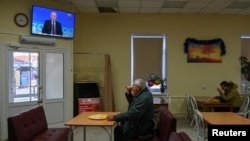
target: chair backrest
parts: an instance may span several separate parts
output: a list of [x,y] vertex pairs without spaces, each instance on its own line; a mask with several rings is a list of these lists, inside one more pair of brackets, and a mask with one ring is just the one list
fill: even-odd
[[7,121],[8,123],[8,140],[11,141],[28,141],[30,140],[37,135],[48,128],[45,112],[42,106],[39,106],[32,108],[15,115],[8,117]]
[[190,102],[190,96],[186,94],[185,93],[185,98],[187,106],[187,112],[190,112],[192,109],[191,110],[192,106]]
[[250,119],[250,109],[246,111],[244,115],[244,117]]
[[206,128],[205,125],[204,120],[201,113],[197,108],[195,111],[195,122],[197,126],[197,131],[196,129],[197,133],[197,137],[199,138],[200,137],[204,139],[206,135],[205,128]]
[[171,132],[176,131],[177,121],[176,117],[171,113],[168,109],[161,106],[159,109],[159,120],[157,124],[156,130],[156,134],[157,134],[161,141],[166,141],[168,140],[171,133]]
[[197,101],[196,100],[194,96],[190,96],[190,101],[192,108],[193,112],[194,111],[197,109],[198,109]]
[[185,121],[188,122],[192,121],[190,122],[192,122],[193,112],[192,111],[192,107],[190,99],[190,96],[187,94],[185,94],[185,98],[187,106],[187,113]]
[[250,100],[250,98],[247,96],[243,97],[243,99],[242,104],[240,108],[239,113],[243,113],[244,114],[248,109],[249,104]]

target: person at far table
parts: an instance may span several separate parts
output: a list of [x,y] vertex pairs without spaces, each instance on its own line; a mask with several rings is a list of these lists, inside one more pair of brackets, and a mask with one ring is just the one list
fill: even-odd
[[[237,84],[233,83],[235,82],[229,81],[231,82],[223,81],[219,84],[221,85],[217,88],[218,93],[219,91],[219,96],[216,98],[218,98],[222,101],[220,102],[227,102],[232,103],[233,108],[233,112],[239,112],[240,107],[242,103],[240,95],[237,89],[238,88]],[[216,110],[215,108],[215,111],[218,111],[218,109]]]
[[136,79],[133,83],[132,87],[127,85],[125,95],[127,99],[128,103],[128,110],[119,114],[112,116],[108,116],[107,119],[111,121],[117,121],[121,123],[121,124],[114,129],[114,140],[117,141],[129,141],[137,138],[147,140],[153,137],[154,133],[154,120],[153,122],[154,114],[153,97],[151,92],[150,92],[146,86],[145,80],[141,79]]

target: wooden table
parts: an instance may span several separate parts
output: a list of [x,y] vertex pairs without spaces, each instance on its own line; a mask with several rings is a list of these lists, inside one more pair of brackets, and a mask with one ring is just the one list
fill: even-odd
[[[71,139],[71,135],[73,134],[74,129],[76,129],[78,127],[83,127],[83,140],[86,141],[86,127],[89,126],[97,126],[103,128],[107,133],[109,137],[110,141],[112,141],[113,136],[112,131],[113,133],[113,127],[117,126],[115,121],[109,121],[106,119],[100,119],[96,120],[90,119],[88,117],[93,114],[100,114],[115,115],[120,113],[118,112],[83,112],[78,115],[64,124],[66,126],[70,126],[71,130],[72,129],[70,134],[69,135],[69,140]],[[111,130],[111,133],[109,133],[107,128],[108,126]]]
[[206,112],[211,111],[212,108],[223,107],[227,108],[230,110],[227,110],[232,112],[233,111],[233,107],[231,103],[223,102],[212,102],[210,101],[211,97],[195,97],[195,98],[197,102],[197,106],[202,109],[201,110],[201,111]]
[[[246,134],[250,132],[250,120],[237,114],[238,113],[228,112],[201,112],[202,115],[204,120],[205,124],[208,128],[207,127],[208,140],[221,140],[221,139],[223,135],[223,141],[224,139],[228,140],[234,138],[232,139],[240,140],[249,140],[250,135],[248,134]],[[227,133],[227,134],[225,133],[226,131]],[[231,133],[234,132],[234,134]],[[231,132],[230,134],[228,133]]]
[[250,120],[237,114],[238,113],[228,112],[201,112],[202,115],[204,120],[209,124],[212,125],[250,125]]

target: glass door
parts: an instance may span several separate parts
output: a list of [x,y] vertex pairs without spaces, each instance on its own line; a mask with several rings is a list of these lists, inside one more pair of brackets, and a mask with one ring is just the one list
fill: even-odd
[[8,49],[8,92],[8,116],[13,115],[30,108],[40,105],[44,107],[47,120],[49,124],[58,124],[63,125],[66,115],[65,109],[66,105],[64,92],[67,88],[65,81],[66,81],[65,76],[66,75],[64,70],[65,66],[65,51],[56,49],[37,49],[19,48],[18,50],[12,49]]
[[31,45],[15,45],[5,44],[0,42],[0,79],[1,83],[0,88],[1,95],[0,96],[1,101],[0,104],[0,140],[6,139],[8,135],[7,128],[7,117],[17,114],[33,107],[40,105],[44,107],[48,126],[55,127],[64,127],[64,124],[71,115],[69,111],[71,107],[66,103],[70,102],[69,98],[73,92],[72,79],[72,48],[66,47],[51,47]]

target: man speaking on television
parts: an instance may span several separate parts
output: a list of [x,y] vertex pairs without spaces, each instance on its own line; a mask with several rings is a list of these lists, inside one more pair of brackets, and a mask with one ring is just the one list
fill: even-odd
[[44,33],[54,35],[61,35],[61,36],[63,35],[61,23],[57,21],[56,22],[57,16],[56,12],[51,12],[50,17],[51,19],[50,20],[46,20],[43,26],[42,33]]

